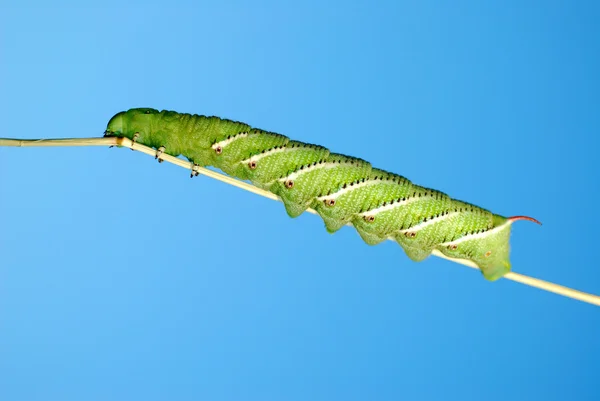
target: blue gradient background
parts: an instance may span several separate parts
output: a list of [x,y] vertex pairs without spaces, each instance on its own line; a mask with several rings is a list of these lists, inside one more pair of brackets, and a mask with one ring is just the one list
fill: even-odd
[[[206,178],[191,179],[185,170],[124,149],[89,148],[21,149],[0,147],[0,400],[599,400],[600,308],[503,280],[489,284],[476,271],[433,257],[422,263],[412,263],[393,242],[369,248],[350,227],[329,236],[318,217],[306,214],[292,221],[280,204]],[[100,137],[110,116],[123,109],[145,106],[231,118],[361,158],[425,185],[507,215],[527,213],[545,224],[516,223],[512,240],[513,270],[599,294],[598,242],[600,83],[600,3],[592,1],[522,1],[306,2],[297,5],[269,2],[54,3],[3,2],[0,9],[0,112],[2,137]]]

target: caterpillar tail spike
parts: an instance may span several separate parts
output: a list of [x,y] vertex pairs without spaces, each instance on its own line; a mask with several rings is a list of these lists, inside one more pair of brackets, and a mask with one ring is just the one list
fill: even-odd
[[538,220],[532,217],[526,216],[512,216],[507,219],[511,222],[520,221],[518,220],[529,221],[535,223],[539,225],[542,225],[542,223]]

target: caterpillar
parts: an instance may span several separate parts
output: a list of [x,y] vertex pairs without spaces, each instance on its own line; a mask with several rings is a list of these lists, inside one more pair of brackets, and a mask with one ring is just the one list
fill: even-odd
[[183,156],[193,164],[191,176],[197,175],[196,166],[217,168],[231,176],[251,183],[280,197],[289,216],[294,219],[311,207],[320,215],[328,232],[333,234],[347,224],[353,226],[366,244],[375,245],[389,239],[397,242],[411,260],[417,262],[424,261],[435,249],[451,259],[465,259],[475,264],[487,280],[496,281],[511,270],[509,240],[512,223],[521,219],[542,224],[532,217],[524,216],[505,217],[470,203],[455,199],[442,192],[415,184],[403,176],[374,167],[363,159],[332,152],[325,147],[293,140],[283,135],[252,127],[244,123],[212,116],[207,116],[146,108],[135,108],[115,114],[108,122],[104,136],[125,137],[156,150],[155,158],[161,161],[161,155]]

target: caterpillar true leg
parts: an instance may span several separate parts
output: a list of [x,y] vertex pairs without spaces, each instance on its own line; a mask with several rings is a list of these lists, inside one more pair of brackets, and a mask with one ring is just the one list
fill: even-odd
[[192,178],[200,175],[199,168],[201,166],[197,165],[199,164],[191,163],[191,169],[190,178]]
[[159,157],[164,153],[166,147],[162,146],[158,148],[155,155],[155,159],[157,159],[159,163],[162,163],[163,161],[164,160]]
[[135,132],[132,138],[132,142],[131,151],[134,151],[134,148],[133,148],[137,141],[137,140],[140,136],[139,132]]

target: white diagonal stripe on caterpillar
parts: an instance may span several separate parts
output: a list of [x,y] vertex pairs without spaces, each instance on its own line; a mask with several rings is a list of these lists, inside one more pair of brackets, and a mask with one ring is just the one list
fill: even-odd
[[412,232],[417,232],[431,225],[436,224],[444,220],[459,214],[461,213],[453,211],[451,212],[446,212],[445,214],[434,217],[420,223],[409,228],[398,231],[401,233]]
[[341,164],[337,162],[317,162],[312,164],[304,166],[303,167],[288,175],[289,176],[279,178],[279,182],[284,182],[290,180],[294,180],[306,173],[309,172],[320,169],[328,169],[336,167]]
[[296,146],[292,147],[287,147],[286,145],[282,145],[265,151],[259,154],[253,156],[247,159],[240,161],[240,164],[247,164],[253,161],[256,162],[263,158],[280,152],[289,151],[305,150],[305,148]]
[[249,135],[248,132],[242,132],[240,133],[232,136],[226,139],[216,143],[212,145],[212,149],[216,150],[219,147],[223,148],[230,144],[238,139],[246,137]]
[[398,200],[389,202],[385,205],[357,214],[362,217],[369,216],[374,216],[385,211],[390,210],[407,205],[414,202],[425,199],[426,198],[420,197],[411,197],[407,198],[404,198],[404,200]]
[[493,228],[482,232],[474,233],[470,233],[463,236],[455,240],[442,243],[439,244],[439,246],[448,246],[457,245],[463,242],[469,241],[470,240],[484,238],[488,236],[504,229],[506,225],[510,225],[511,224],[510,220],[498,226]]
[[364,187],[381,183],[381,180],[377,179],[370,179],[352,184],[348,184],[341,188],[336,192],[332,193],[328,195],[324,195],[317,198],[318,201],[323,201],[332,199],[336,199],[347,193]]

